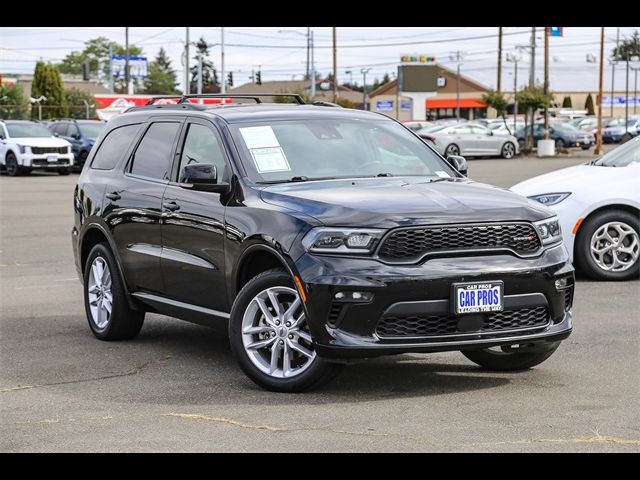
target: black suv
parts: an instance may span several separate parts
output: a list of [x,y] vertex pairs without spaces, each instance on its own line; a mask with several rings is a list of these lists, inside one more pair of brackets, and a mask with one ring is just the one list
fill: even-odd
[[91,149],[95,143],[96,140],[104,128],[106,123],[99,120],[88,120],[60,119],[49,122],[48,126],[49,130],[57,137],[61,137],[71,143],[73,153],[75,157],[74,164],[74,168],[82,169]]
[[135,107],[111,120],[90,154],[74,192],[75,222],[72,233],[76,266],[82,279],[89,327],[100,340],[135,338],[142,326],[145,312],[156,312],[207,325],[228,319],[231,349],[245,373],[260,386],[275,391],[302,391],[330,378],[352,359],[410,352],[460,351],[475,363],[494,370],[522,370],[543,362],[571,332],[574,271],[562,241],[557,218],[547,208],[508,191],[469,180],[459,171],[467,171],[463,157],[445,159],[403,125],[383,115],[323,105],[292,104],[245,103],[238,97],[231,106],[196,105],[188,95],[177,104]]

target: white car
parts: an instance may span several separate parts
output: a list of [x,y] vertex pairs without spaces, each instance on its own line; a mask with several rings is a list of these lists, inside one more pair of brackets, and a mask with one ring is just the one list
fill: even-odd
[[509,135],[496,135],[488,128],[474,123],[464,123],[460,124],[440,126],[420,130],[415,133],[427,141],[442,155],[446,157],[453,156],[499,156],[506,159],[512,158],[519,153],[519,146],[516,137]]
[[37,121],[17,120],[0,121],[0,170],[4,170],[9,176],[14,176],[29,172],[35,169],[50,170],[56,171],[62,175],[68,175],[74,162],[74,156],[71,150],[71,144],[66,140],[54,137],[50,130],[43,124]]
[[640,138],[636,138],[611,151],[599,159],[586,164],[570,167],[536,177],[514,185],[511,190],[550,207],[557,212],[565,244],[576,266],[593,278],[605,280],[618,280],[637,279],[640,274]]

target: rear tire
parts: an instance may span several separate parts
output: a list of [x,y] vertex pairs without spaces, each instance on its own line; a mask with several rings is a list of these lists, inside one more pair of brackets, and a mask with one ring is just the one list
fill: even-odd
[[116,261],[107,243],[101,243],[94,246],[90,252],[84,270],[84,294],[86,314],[90,329],[96,338],[107,341],[129,339],[133,338],[138,335],[143,325],[145,312],[131,309],[128,303],[123,282],[120,276]]
[[336,376],[344,366],[328,362],[316,355],[311,335],[308,330],[300,298],[294,286],[290,275],[281,269],[273,269],[264,272],[251,279],[242,289],[235,300],[230,314],[229,333],[231,350],[240,367],[251,380],[264,389],[277,392],[301,392],[318,386]]
[[543,362],[555,352],[559,346],[561,342],[554,342],[546,346],[540,346],[539,350],[526,352],[509,351],[505,351],[498,346],[494,349],[472,350],[461,351],[461,353],[471,361],[487,369],[497,371],[520,371],[528,369],[537,365]]

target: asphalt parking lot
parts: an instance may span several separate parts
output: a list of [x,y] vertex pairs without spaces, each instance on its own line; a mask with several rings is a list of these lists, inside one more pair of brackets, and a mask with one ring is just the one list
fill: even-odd
[[[640,451],[640,317],[636,303],[640,297],[640,282],[604,283],[578,279],[574,310],[574,333],[547,362],[525,373],[495,373],[482,370],[456,352],[426,355],[403,355],[373,360],[348,367],[338,379],[321,390],[297,395],[265,393],[246,378],[231,358],[224,324],[214,330],[150,314],[139,337],[132,341],[108,343],[95,340],[86,324],[81,289],[73,264],[70,237],[72,221],[72,191],[77,175],[32,174],[28,177],[0,177],[0,451],[315,451],[574,451],[585,452]],[[507,187],[530,176],[585,161],[592,153],[577,152],[582,158],[470,160],[469,177]]]

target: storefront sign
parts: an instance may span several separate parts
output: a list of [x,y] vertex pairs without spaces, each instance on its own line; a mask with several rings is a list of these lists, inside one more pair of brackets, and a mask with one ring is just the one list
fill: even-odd
[[402,55],[401,58],[401,63],[406,64],[433,64],[436,62],[436,58],[434,56],[420,55]]
[[379,111],[392,111],[394,103],[393,100],[382,100],[376,102],[376,110]]

